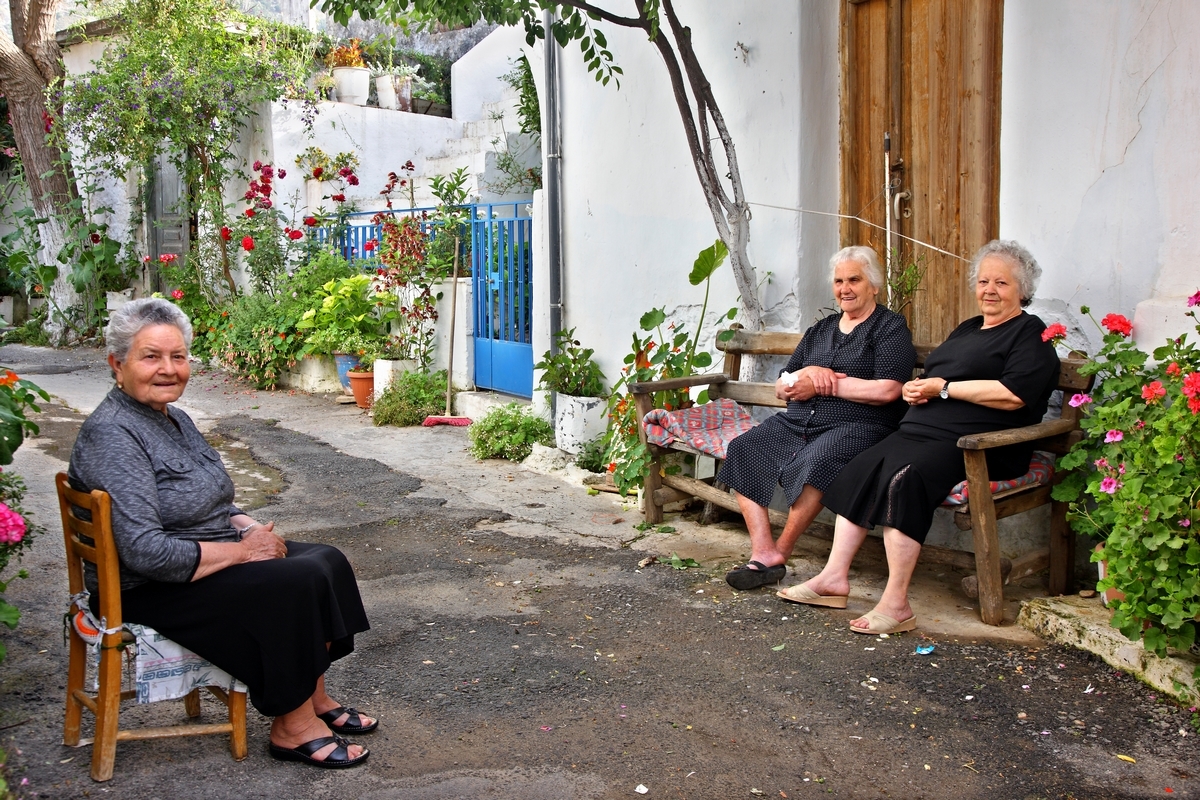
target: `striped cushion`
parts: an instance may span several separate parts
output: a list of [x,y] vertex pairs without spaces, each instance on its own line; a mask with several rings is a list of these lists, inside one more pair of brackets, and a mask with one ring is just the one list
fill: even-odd
[[[1055,457],[1051,454],[1035,450],[1030,463],[1029,471],[1016,479],[990,482],[990,489],[993,494],[998,492],[1029,485],[1037,485],[1049,483],[1053,476]],[[943,502],[942,506],[957,506],[966,503],[968,499],[968,482],[964,480],[955,486]]]

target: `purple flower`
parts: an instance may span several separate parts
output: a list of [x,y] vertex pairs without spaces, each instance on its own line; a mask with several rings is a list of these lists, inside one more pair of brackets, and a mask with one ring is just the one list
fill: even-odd
[[1081,406],[1092,402],[1092,398],[1086,394],[1077,393],[1071,397],[1068,403],[1071,407],[1077,408]]
[[1187,299],[1187,303],[1188,307],[1192,307],[1200,305],[1200,291],[1198,291]]
[[1111,495],[1116,493],[1121,485],[1115,478],[1107,477],[1100,482],[1100,490]]
[[1117,429],[1113,429],[1108,431],[1105,437],[1105,443],[1111,443],[1118,442],[1123,440],[1123,432]]

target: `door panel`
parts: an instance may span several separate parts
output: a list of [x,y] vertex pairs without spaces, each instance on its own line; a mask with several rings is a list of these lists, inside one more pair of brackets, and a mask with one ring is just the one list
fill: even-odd
[[[892,159],[901,163],[892,173],[890,194],[910,193],[897,204],[903,214],[891,220],[895,231],[966,258],[998,233],[998,171],[999,81],[1002,4],[996,0],[867,0],[845,4],[843,18],[844,81],[843,118],[847,123],[843,143],[843,213],[856,214],[883,227],[886,204],[882,144],[885,129],[892,134]],[[916,342],[939,343],[960,321],[978,313],[971,287],[967,286],[968,263],[895,238],[892,244],[904,258],[922,257],[928,271],[908,313]],[[842,228],[844,243],[870,242],[883,254],[887,248],[883,231],[851,221]]]

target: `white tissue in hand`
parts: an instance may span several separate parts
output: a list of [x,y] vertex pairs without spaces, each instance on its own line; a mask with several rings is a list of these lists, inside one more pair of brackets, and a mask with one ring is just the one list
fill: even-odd
[[798,379],[796,373],[785,373],[780,376],[782,381],[786,386],[791,387],[795,385]]

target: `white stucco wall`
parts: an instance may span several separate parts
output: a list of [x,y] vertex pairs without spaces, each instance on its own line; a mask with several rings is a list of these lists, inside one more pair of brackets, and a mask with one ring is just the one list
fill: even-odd
[[[483,105],[501,100],[507,85],[499,78],[514,68],[512,63],[525,49],[525,35],[523,27],[502,27],[495,30],[451,66],[451,107],[454,118],[464,122],[484,119]],[[515,121],[509,127],[515,131]]]
[[1135,318],[1135,337],[1149,349],[1195,325],[1183,316],[1185,298],[1200,287],[1200,97],[1200,4],[1187,0],[1110,0],[1100,3],[1089,0],[1006,0],[1004,14],[1001,143],[1000,223],[1002,236],[1024,242],[1042,263],[1045,273],[1034,309],[1046,319],[1079,326],[1070,342],[1088,341],[1094,350],[1100,339],[1095,327],[1078,313],[1080,304],[1089,305],[1097,318],[1111,311]]
[[[643,33],[603,25],[613,55],[624,71],[620,89],[602,86],[586,70],[574,43],[561,53],[563,186],[564,326],[574,327],[585,346],[593,347],[610,382],[617,377],[642,313],[662,305],[694,331],[704,288],[690,286],[687,277],[697,253],[716,239],[715,227],[702,194],[664,64]],[[812,323],[818,308],[829,305],[830,292],[824,266],[837,244],[837,221],[767,206],[837,210],[837,4],[767,1],[736,5],[716,0],[692,0],[677,5],[682,22],[693,25],[694,44],[735,143],[746,194],[752,205],[750,256],[757,272],[769,327],[792,329]],[[720,314],[736,304],[738,293],[728,264],[713,279],[710,314]],[[549,338],[535,341],[535,355],[545,351]],[[715,333],[710,316],[705,339]]]

